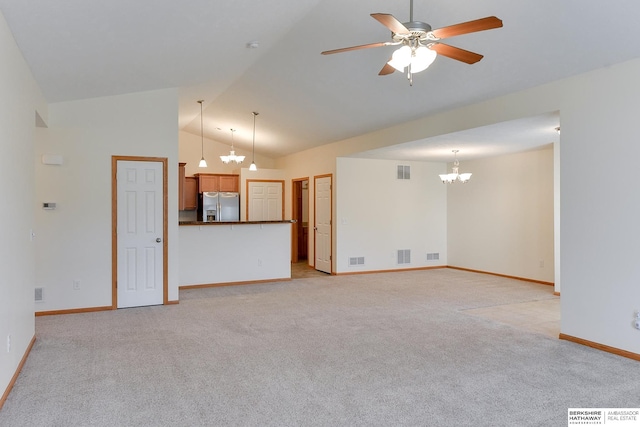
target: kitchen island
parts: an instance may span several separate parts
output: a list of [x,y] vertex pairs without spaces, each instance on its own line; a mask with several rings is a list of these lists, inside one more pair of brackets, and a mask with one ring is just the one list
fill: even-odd
[[179,287],[183,289],[189,288],[254,283],[291,279],[291,220],[279,221],[204,222],[179,222]]

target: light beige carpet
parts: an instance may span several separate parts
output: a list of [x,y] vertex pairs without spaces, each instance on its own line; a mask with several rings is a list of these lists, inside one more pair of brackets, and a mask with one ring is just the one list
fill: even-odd
[[480,313],[486,307],[529,305],[556,300],[547,286],[468,272],[444,269],[338,277],[326,276],[267,284],[182,291],[179,305],[37,318],[36,328],[38,339],[22,372],[0,415],[0,426],[468,426],[566,426],[567,407],[639,407],[640,363],[538,333]]

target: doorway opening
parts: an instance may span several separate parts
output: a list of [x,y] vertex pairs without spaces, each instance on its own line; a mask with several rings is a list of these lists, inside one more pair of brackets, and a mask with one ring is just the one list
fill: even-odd
[[292,226],[292,263],[295,264],[306,260],[308,265],[308,241],[309,201],[309,178],[305,177],[292,180],[292,219],[295,221]]

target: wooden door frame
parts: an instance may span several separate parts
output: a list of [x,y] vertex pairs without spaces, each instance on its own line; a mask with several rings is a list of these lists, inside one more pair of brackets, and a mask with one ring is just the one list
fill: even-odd
[[117,309],[117,270],[118,266],[117,261],[117,222],[117,161],[130,161],[153,162],[162,163],[163,179],[163,256],[163,305],[169,304],[168,297],[168,243],[167,239],[168,235],[168,159],[164,157],[117,156],[112,156],[112,172],[111,176],[112,194],[112,307],[113,311]]
[[282,199],[282,204],[281,208],[282,212],[281,214],[283,221],[285,217],[285,180],[280,180],[258,179],[246,179],[245,188],[246,199],[245,204],[245,219],[249,222],[249,206],[251,197],[249,191],[249,184],[254,182],[277,183],[281,183]]
[[314,195],[313,199],[314,201],[314,244],[313,265],[314,269],[316,267],[317,247],[316,230],[317,232],[317,205],[316,201],[317,193],[317,187],[316,183],[318,179],[325,178],[330,178],[330,231],[329,235],[330,239],[329,243],[330,253],[330,274],[334,275],[333,270],[333,246],[332,248],[333,242],[333,174],[328,174],[318,175],[314,176]]
[[[299,222],[301,221],[297,218],[301,216],[301,212],[298,212],[298,207],[296,201],[296,185],[299,184],[301,188],[304,181],[309,181],[309,177],[305,177],[301,178],[291,179],[292,191],[292,210],[291,208],[292,215],[291,219],[298,221],[297,223],[292,223],[292,244],[291,251],[292,263],[295,263],[299,261],[298,235],[298,231],[300,228]],[[307,192],[307,207],[309,203],[309,192]]]

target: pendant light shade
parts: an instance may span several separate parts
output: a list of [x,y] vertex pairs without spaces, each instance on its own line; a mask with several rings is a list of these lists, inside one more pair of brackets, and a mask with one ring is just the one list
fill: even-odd
[[202,103],[203,105],[204,100],[200,100],[196,101],[200,104],[201,112],[201,154],[202,156],[198,166],[201,168],[206,168],[207,164],[203,154],[204,137],[203,136],[203,108]]
[[252,154],[252,162],[249,168],[250,171],[257,171],[257,167],[255,163],[255,141],[256,121],[256,117],[259,113],[257,112],[253,112],[253,133]]

